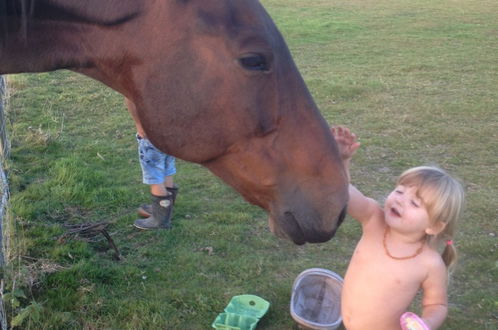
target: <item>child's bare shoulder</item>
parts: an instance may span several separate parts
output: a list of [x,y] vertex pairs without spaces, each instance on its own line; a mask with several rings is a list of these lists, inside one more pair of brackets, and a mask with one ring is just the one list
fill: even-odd
[[377,228],[382,228],[382,230],[385,226],[384,210],[382,206],[376,201],[374,199],[368,198],[369,200],[370,207],[369,212],[370,216],[368,220],[364,223],[364,227]]
[[425,252],[424,252],[422,256],[423,258],[423,263],[429,273],[429,275],[434,273],[438,274],[442,273],[446,274],[447,270],[446,271],[446,266],[439,252],[434,249],[430,248],[427,248]]
[[432,250],[424,254],[424,261],[426,269],[427,269],[425,278],[422,282],[421,285],[424,292],[423,301],[423,305],[447,305],[447,296],[448,274],[447,269],[441,257],[437,251]]

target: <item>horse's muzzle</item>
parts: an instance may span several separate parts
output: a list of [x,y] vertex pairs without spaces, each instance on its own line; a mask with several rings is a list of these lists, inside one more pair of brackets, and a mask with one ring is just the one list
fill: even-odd
[[292,240],[295,244],[300,245],[307,243],[321,243],[326,242],[332,238],[333,238],[338,228],[345,218],[347,206],[346,208],[345,206],[336,219],[331,220],[336,223],[331,230],[324,229],[322,225],[322,219],[313,219],[310,224],[310,219],[300,219],[301,222],[296,218],[292,212],[284,212],[283,216],[279,217],[279,219],[270,218],[270,229],[276,236]]

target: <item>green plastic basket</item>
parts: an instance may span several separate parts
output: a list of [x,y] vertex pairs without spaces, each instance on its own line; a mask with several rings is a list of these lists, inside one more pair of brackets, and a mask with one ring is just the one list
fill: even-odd
[[225,309],[224,308],[225,313],[219,314],[211,326],[216,329],[227,330],[254,330],[260,318],[264,316],[269,309],[270,303],[262,298],[254,295],[241,295],[233,297]]

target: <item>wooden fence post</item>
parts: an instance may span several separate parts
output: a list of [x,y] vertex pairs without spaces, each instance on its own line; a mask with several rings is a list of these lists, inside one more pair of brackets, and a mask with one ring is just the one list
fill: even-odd
[[4,108],[5,108],[7,93],[7,87],[5,79],[3,76],[0,76],[0,155],[2,160],[7,158],[10,150],[10,145],[7,136],[5,121]]
[[[10,147],[7,137],[4,112],[4,108],[6,101],[7,88],[5,78],[0,75],[0,194],[1,192],[0,205],[0,268],[3,268],[5,263],[4,255],[4,243],[3,234],[7,203],[9,194],[8,184],[3,165],[5,160],[8,156]],[[4,287],[4,277],[0,281],[0,326],[2,330],[8,330],[7,321],[7,316],[5,312],[3,295]]]

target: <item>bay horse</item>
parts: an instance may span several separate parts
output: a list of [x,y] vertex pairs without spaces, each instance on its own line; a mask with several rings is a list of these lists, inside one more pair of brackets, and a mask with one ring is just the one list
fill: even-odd
[[96,79],[122,94],[134,105],[132,115],[142,126],[151,142],[162,151],[184,160],[203,165],[237,191],[248,201],[265,209],[270,215],[269,225],[274,234],[291,240],[297,244],[324,242],[332,238],[343,219],[348,198],[348,184],[336,143],[298,71],[285,42],[271,18],[258,0],[0,0],[0,74],[39,72],[68,69]]

